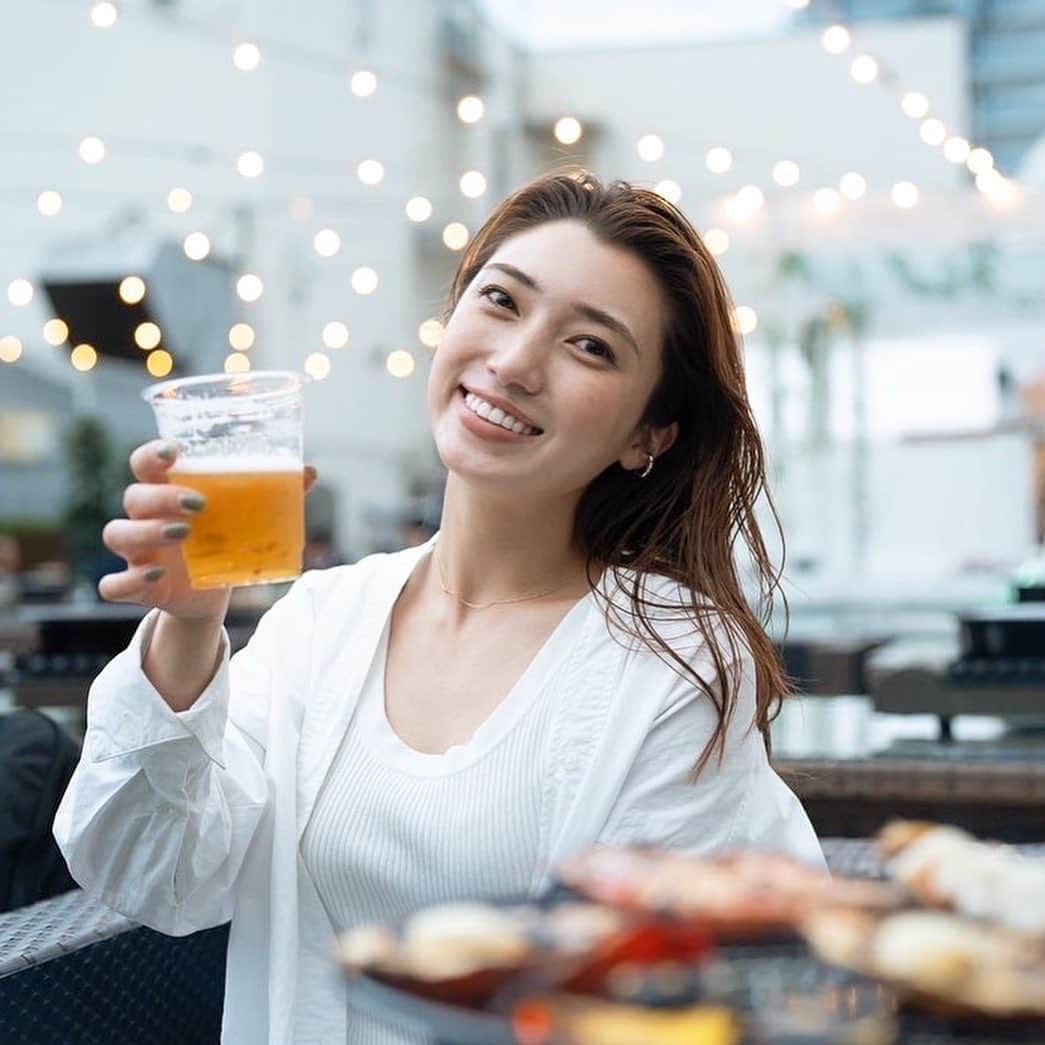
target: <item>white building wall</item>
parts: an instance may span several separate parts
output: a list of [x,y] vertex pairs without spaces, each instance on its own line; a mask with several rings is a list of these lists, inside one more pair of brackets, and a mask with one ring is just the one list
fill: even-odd
[[[308,389],[308,455],[341,498],[339,537],[349,549],[362,553],[381,539],[379,520],[403,507],[414,476],[438,477],[423,392],[428,356],[416,337],[420,321],[439,312],[457,258],[440,243],[443,224],[458,219],[474,231],[495,201],[537,171],[562,160],[584,158],[603,174],[652,182],[669,176],[682,184],[682,204],[701,228],[722,223],[721,196],[753,182],[777,205],[746,227],[730,227],[734,247],[721,260],[737,301],[776,308],[767,284],[775,247],[823,243],[824,223],[812,216],[795,191],[773,189],[769,174],[776,159],[794,159],[802,168],[801,190],[832,184],[848,169],[862,172],[871,186],[864,225],[833,225],[839,260],[871,243],[872,232],[902,218],[886,199],[890,185],[903,177],[920,185],[926,204],[949,198],[967,176],[923,144],[889,92],[851,80],[846,60],[826,55],[815,33],[710,44],[522,55],[450,0],[318,0],[293,6],[270,0],[186,0],[161,8],[147,0],[127,0],[116,28],[102,33],[89,27],[86,4],[16,4],[4,13],[4,74],[0,81],[0,289],[17,276],[34,277],[51,245],[72,236],[104,235],[107,224],[133,213],[150,230],[180,238],[192,229],[208,232],[218,253],[266,279],[263,301],[241,309],[259,331],[255,365],[299,368],[321,345],[323,324],[340,319],[351,329],[348,347],[330,351],[331,374]],[[859,26],[857,43],[887,60],[906,83],[925,91],[951,132],[964,133],[968,123],[965,36],[960,22],[945,20]],[[40,293],[29,308],[14,309],[0,293],[0,335],[17,334],[26,344],[22,365],[69,383],[82,403],[121,420],[121,438],[151,431],[151,419],[135,397],[145,372],[105,360],[90,374],[76,374],[38,335],[48,311]],[[567,113],[586,121],[589,133],[577,148],[555,146],[549,136],[553,120]],[[244,75],[230,63],[232,46],[254,34],[264,54],[258,71]],[[487,117],[466,128],[453,116],[457,97],[472,90],[487,101]],[[371,99],[355,99],[346,86],[351,71],[366,66],[378,72],[381,87]],[[419,364],[412,379],[393,380],[383,366],[392,348],[409,348]],[[431,223],[417,228],[404,219],[403,205],[412,194],[429,195],[436,208]],[[109,144],[109,159],[93,168],[77,159],[77,142],[95,133]],[[484,171],[491,187],[480,201],[465,201],[456,181],[470,167]],[[451,61],[445,50],[444,17],[461,9],[465,51]],[[266,157],[265,176],[249,182],[235,172],[235,156],[250,147]],[[707,172],[703,154],[715,143],[732,148],[736,163],[725,177]],[[637,159],[634,141],[645,132],[663,136],[666,157],[653,165]],[[323,260],[311,248],[320,227],[336,228],[344,244],[338,257]],[[350,290],[350,272],[361,264],[379,272],[379,289],[365,298]],[[63,192],[66,207],[56,219],[40,217],[34,198],[45,187]],[[359,184],[354,167],[368,157],[385,163],[386,180],[374,189]],[[192,189],[196,203],[186,216],[168,213],[165,194],[176,184]],[[836,506],[830,541],[840,564],[849,553],[845,512]],[[871,501],[894,489],[888,468],[871,467]],[[843,466],[825,505],[845,505],[851,483]],[[804,540],[804,489],[784,493]],[[998,491],[992,510],[1022,512],[1022,492],[1007,503]],[[892,337],[903,332],[905,320],[882,308]],[[478,32],[476,67],[468,64],[468,30]],[[969,532],[993,526],[993,517],[969,516]],[[877,532],[903,539],[902,529],[884,521]],[[962,469],[958,456],[933,467]],[[5,402],[0,364],[0,410]]]

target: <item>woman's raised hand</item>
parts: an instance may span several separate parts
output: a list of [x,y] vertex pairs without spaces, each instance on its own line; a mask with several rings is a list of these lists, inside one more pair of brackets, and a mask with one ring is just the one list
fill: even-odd
[[[127,561],[127,569],[102,577],[97,588],[102,598],[109,601],[136,603],[149,608],[156,607],[175,617],[188,621],[223,620],[228,606],[229,589],[196,590],[191,587],[179,546],[191,530],[193,520],[206,505],[194,490],[168,482],[168,473],[176,460],[177,448],[171,443],[155,439],[136,448],[130,456],[130,469],[136,481],[125,489],[123,503],[128,518],[109,520],[103,531],[103,540],[107,548]],[[304,480],[306,492],[315,481],[315,469],[306,468]]]

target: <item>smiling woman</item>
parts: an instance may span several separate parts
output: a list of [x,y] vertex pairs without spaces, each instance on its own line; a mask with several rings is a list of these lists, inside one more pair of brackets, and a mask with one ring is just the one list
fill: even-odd
[[[151,607],[128,650],[113,660],[92,686],[83,754],[54,823],[73,878],[106,904],[166,933],[184,934],[232,919],[222,1041],[423,1042],[348,1014],[330,965],[337,930],[364,922],[394,922],[427,903],[546,892],[563,860],[595,844],[653,844],[706,854],[746,846],[773,848],[821,865],[823,857],[803,809],[771,767],[762,737],[787,684],[761,622],[778,584],[753,509],[765,486],[762,447],[750,411],[728,293],[710,253],[680,212],[653,192],[570,169],[527,184],[498,207],[462,257],[428,380],[427,402],[435,444],[448,473],[441,530],[423,546],[307,574],[265,615],[249,645],[230,659],[223,624],[228,592],[191,590],[177,548],[203,506],[171,481],[176,448],[153,443],[135,450],[125,504],[131,519],[109,522],[105,540],[129,565],[100,584],[104,596]],[[762,605],[748,607],[733,558],[744,545],[761,579]]]

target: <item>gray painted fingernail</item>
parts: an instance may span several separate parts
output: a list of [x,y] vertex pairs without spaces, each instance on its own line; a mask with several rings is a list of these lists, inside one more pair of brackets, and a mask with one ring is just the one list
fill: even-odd
[[159,447],[156,452],[157,456],[166,461],[170,461],[173,460],[176,454],[176,447],[173,443],[167,442]]
[[173,539],[182,538],[188,535],[191,528],[187,523],[174,523],[164,526],[162,532],[164,537]]
[[185,509],[191,511],[200,511],[204,508],[206,503],[204,497],[194,494],[188,494],[180,496],[179,503]]
[[156,566],[146,570],[144,576],[146,581],[153,582],[161,578],[166,572],[165,568]]

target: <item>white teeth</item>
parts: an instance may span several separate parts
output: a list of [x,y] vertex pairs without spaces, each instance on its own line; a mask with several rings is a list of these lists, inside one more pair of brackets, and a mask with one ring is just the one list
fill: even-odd
[[468,392],[464,398],[467,406],[479,416],[489,421],[517,434],[539,434],[539,429],[534,428],[506,413],[500,408],[493,406],[475,394]]

